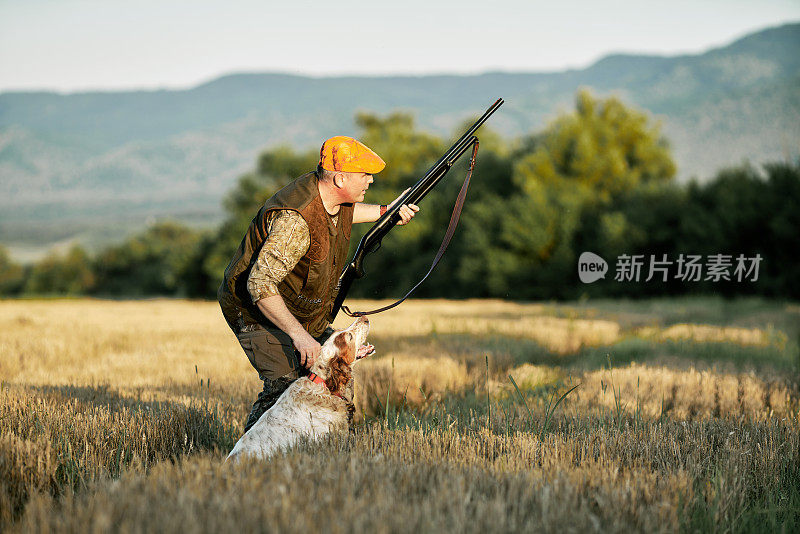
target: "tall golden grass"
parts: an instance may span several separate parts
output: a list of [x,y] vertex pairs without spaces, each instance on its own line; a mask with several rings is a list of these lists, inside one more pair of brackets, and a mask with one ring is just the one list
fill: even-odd
[[[259,388],[259,381],[213,303],[162,300],[131,302],[76,300],[0,301],[0,529],[27,531],[297,531],[322,528],[333,531],[621,531],[791,531],[800,528],[800,394],[798,386],[797,306],[746,300],[719,317],[686,298],[641,312],[641,304],[557,305],[507,303],[498,301],[414,301],[374,318],[371,339],[379,353],[356,366],[356,397],[360,420],[354,431],[303,444],[270,461],[228,466],[221,461],[241,433],[242,423]],[[679,306],[695,309],[704,322],[694,322]],[[554,399],[579,384],[553,412]]]

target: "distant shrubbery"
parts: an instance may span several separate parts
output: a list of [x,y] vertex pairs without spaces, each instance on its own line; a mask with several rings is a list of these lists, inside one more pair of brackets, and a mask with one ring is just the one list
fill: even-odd
[[205,297],[204,288],[205,279],[202,272],[203,250],[208,241],[208,234],[194,230],[178,223],[166,221],[154,225],[120,244],[106,249],[93,257],[80,247],[75,245],[65,254],[52,253],[39,262],[26,268],[13,264],[4,250],[0,247],[0,289],[7,295],[85,295],[114,296],[147,296],[156,295]]
[[[576,110],[557,119],[544,132],[509,143],[486,128],[481,132],[481,149],[462,223],[441,265],[416,294],[422,297],[496,297],[518,299],[577,298],[581,296],[632,296],[708,292],[800,298],[800,263],[797,250],[800,220],[800,162],[768,164],[761,169],[746,165],[721,171],[709,183],[680,185],[673,180],[675,169],[666,140],[645,114],[627,107],[615,98],[596,99],[584,90],[578,94]],[[227,218],[215,232],[199,232],[172,222],[160,223],[91,259],[78,247],[61,256],[50,256],[28,269],[15,265],[0,248],[0,292],[5,295],[36,294],[163,295],[213,298],[223,271],[253,215],[264,201],[287,182],[316,167],[317,151],[298,152],[282,147],[262,153],[254,172],[246,174],[224,201]],[[388,236],[383,251],[368,258],[366,268],[370,275],[356,283],[351,296],[387,297],[401,294],[424,274],[445,230],[464,169],[461,165],[425,199],[416,222]],[[389,164],[370,188],[367,201],[387,204],[424,172],[446,147],[444,140],[416,130],[411,116],[397,112],[384,118],[359,114],[360,139],[380,153]],[[674,262],[680,254],[707,255],[721,254],[763,257],[757,282],[684,282],[671,278],[665,282],[635,282],[614,282],[614,260],[622,254],[667,257]],[[577,279],[577,257],[584,251],[593,251],[608,260],[610,272],[605,279],[586,286]],[[351,245],[355,247],[367,224],[355,229]]]

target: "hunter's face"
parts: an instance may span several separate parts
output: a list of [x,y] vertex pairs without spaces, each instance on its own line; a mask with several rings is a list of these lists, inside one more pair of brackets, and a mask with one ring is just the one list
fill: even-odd
[[343,187],[350,202],[361,202],[365,199],[365,194],[370,185],[373,181],[373,175],[366,173],[354,173],[342,173],[343,177]]

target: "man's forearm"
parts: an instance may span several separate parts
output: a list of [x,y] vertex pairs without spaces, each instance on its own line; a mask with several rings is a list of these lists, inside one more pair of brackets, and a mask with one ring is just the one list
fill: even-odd
[[361,203],[354,203],[353,218],[353,223],[373,222],[377,221],[380,217],[381,205]]
[[[380,218],[382,205],[359,203],[354,203],[353,223],[374,222]],[[402,226],[408,223],[419,209],[415,204],[402,205],[399,212],[400,220],[397,224]],[[409,190],[406,190],[391,203],[388,207],[390,208]]]
[[305,335],[309,335],[296,318],[291,313],[288,309],[283,299],[280,295],[274,295],[257,300],[257,306],[264,316],[279,328],[290,336],[294,340]]

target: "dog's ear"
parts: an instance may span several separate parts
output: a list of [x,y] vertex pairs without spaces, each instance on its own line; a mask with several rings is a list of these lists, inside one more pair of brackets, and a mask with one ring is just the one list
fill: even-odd
[[325,382],[329,390],[334,394],[339,393],[340,388],[344,388],[351,378],[352,374],[351,365],[355,359],[355,354],[352,343],[353,339],[351,332],[340,332],[334,339],[334,345],[336,348],[336,356],[332,359],[328,365],[328,377]]
[[352,376],[352,371],[349,363],[346,361],[341,353],[337,353],[337,355],[332,359],[328,365],[328,377],[325,381],[325,384],[331,393],[336,394],[340,392],[340,389],[344,388],[350,380]]
[[353,337],[351,333],[346,331],[338,334],[334,340],[334,344],[337,349],[337,354],[343,358],[348,365],[352,364],[355,360],[355,352],[353,348]]

